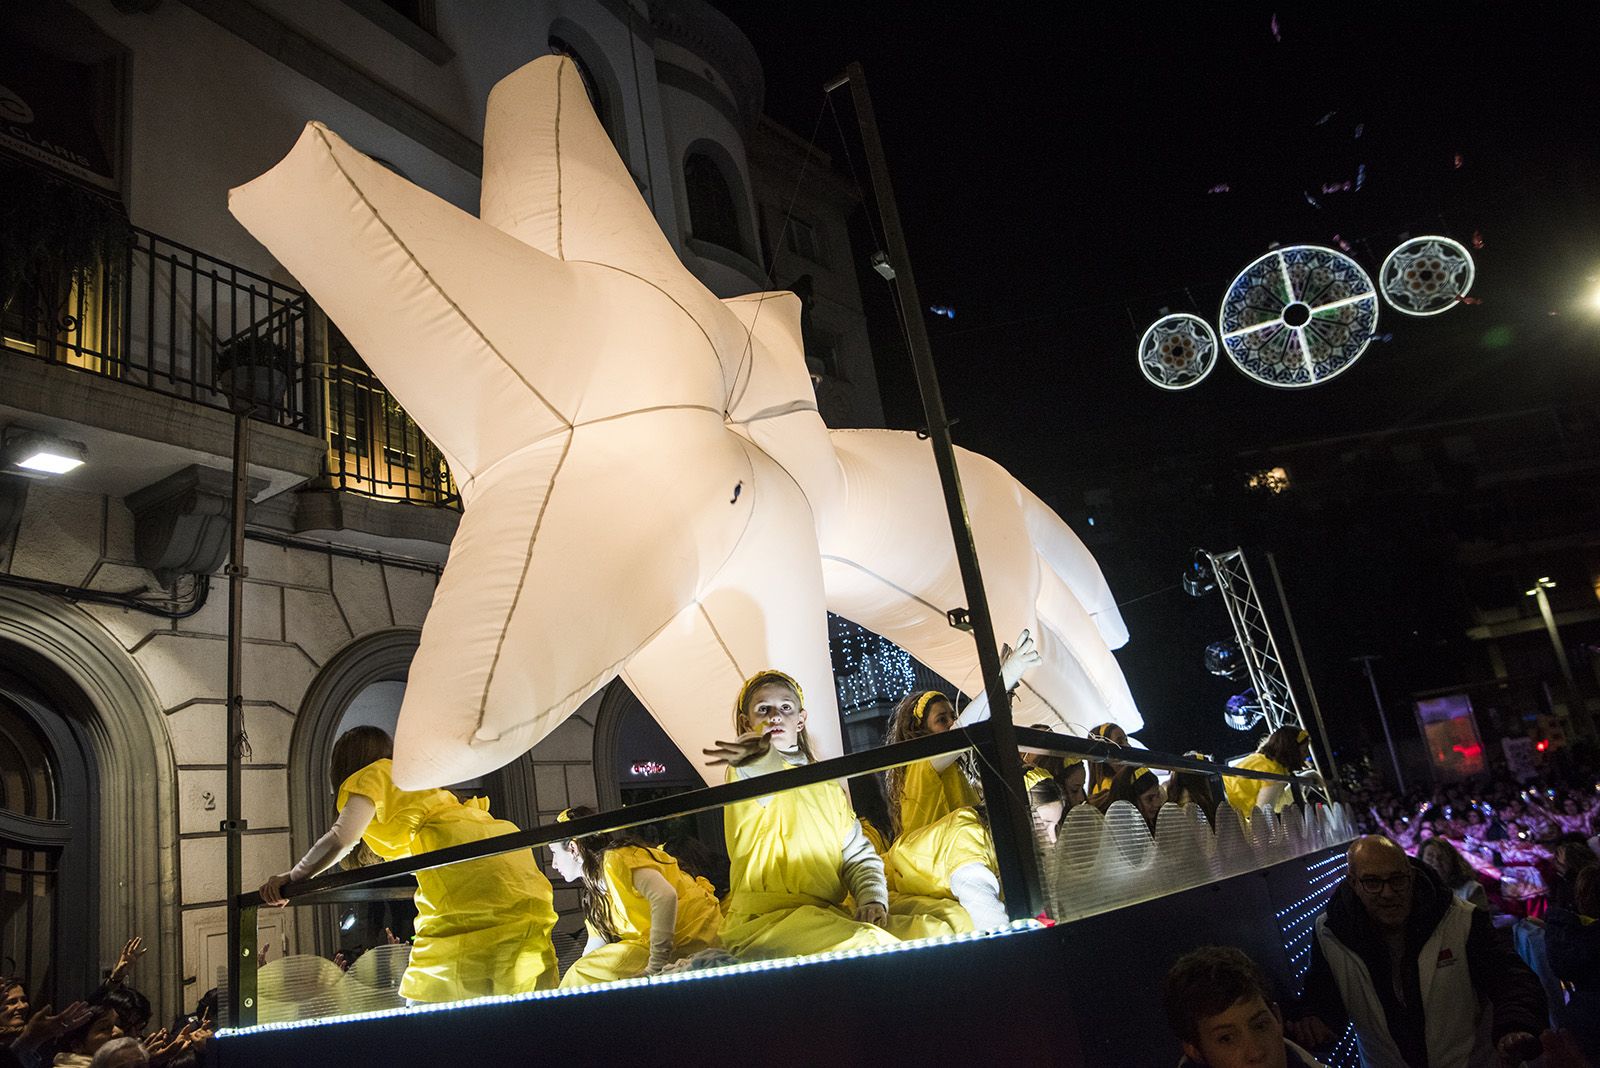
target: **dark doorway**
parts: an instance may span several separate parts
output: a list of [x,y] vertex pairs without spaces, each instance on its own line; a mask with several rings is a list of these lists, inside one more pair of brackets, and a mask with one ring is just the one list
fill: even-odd
[[93,851],[95,810],[89,783],[93,782],[90,750],[76,727],[34,686],[19,676],[0,670],[0,972],[21,980],[34,1003],[64,1005],[94,986],[98,881]]

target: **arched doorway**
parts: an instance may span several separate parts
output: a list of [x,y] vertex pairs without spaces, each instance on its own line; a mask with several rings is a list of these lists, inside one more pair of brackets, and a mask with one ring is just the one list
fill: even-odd
[[178,833],[174,762],[159,698],[136,661],[89,612],[42,594],[0,586],[0,662],[10,681],[7,691],[14,714],[20,706],[51,747],[63,784],[82,783],[59,791],[58,821],[71,825],[70,837],[62,844],[56,880],[63,945],[50,983],[60,992],[55,1003],[64,1005],[94,987],[129,935],[141,934],[149,951],[138,967],[138,988],[151,999],[156,1018],[167,1018],[180,1007],[185,972],[178,887]]
[[[706,784],[694,764],[679,750],[621,678],[611,682],[602,694],[595,722],[593,768],[600,807],[607,810],[701,788]],[[724,845],[722,816],[719,809],[635,829],[648,840],[664,842],[686,868],[705,876],[722,892],[726,891],[727,864]]]
[[98,885],[94,870],[93,830],[95,825],[90,752],[84,740],[46,696],[21,677],[0,668],[0,973],[20,979],[36,1003],[65,1004],[94,986]]
[[[329,763],[334,741],[345,731],[359,725],[378,726],[393,735],[405,693],[407,676],[420,639],[419,629],[391,628],[363,636],[345,647],[328,662],[309,687],[296,722],[290,748],[290,799],[293,854],[300,856],[336,819],[334,790],[329,778]],[[294,910],[301,951],[329,957],[381,944],[387,928],[400,938],[408,937],[415,910],[408,902],[380,902],[354,906],[318,906]],[[461,795],[488,797],[493,813],[515,812],[516,776],[523,768],[522,763],[449,787]]]

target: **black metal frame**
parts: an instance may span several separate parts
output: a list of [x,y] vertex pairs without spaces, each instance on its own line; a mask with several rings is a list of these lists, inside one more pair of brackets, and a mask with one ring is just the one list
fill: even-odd
[[[396,899],[411,896],[415,887],[405,880],[424,870],[542,846],[558,841],[648,824],[827,781],[847,779],[970,748],[978,749],[981,768],[995,769],[993,723],[984,723],[755,777],[438,850],[410,858],[324,875],[283,887],[289,906],[298,906]],[[1016,739],[1024,750],[1075,755],[1086,759],[1297,784],[1295,777],[1221,765],[1185,756],[1115,745],[1105,740],[1072,737],[1026,728],[1015,728]],[[257,912],[265,905],[258,892],[248,892],[232,901],[238,917],[230,991],[238,992],[228,1008],[232,1027],[251,1026],[256,1020],[256,978]],[[1028,815],[1019,774],[1007,780],[994,770],[985,773],[986,801],[992,827],[996,812],[1013,807]],[[1031,903],[1044,898],[1042,882],[1016,889],[1002,877],[1012,918],[1029,918],[1041,911]],[[1023,867],[1008,864],[1003,852],[1021,845],[995,834],[995,849],[1002,872]],[[1035,862],[1021,869],[1040,878]],[[1030,834],[1027,853],[1033,859]]]

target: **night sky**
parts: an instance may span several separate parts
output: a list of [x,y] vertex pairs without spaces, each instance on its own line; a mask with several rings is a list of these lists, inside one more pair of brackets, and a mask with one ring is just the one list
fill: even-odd
[[[956,319],[928,318],[956,441],[997,459],[1067,515],[1082,506],[1072,495],[1112,470],[1197,453],[1227,456],[1249,448],[1599,398],[1592,369],[1600,359],[1600,307],[1586,303],[1600,286],[1600,27],[1590,5],[1402,4],[1279,8],[1249,4],[1077,6],[825,3],[715,2],[750,38],[766,70],[766,113],[830,151],[839,170],[868,182],[847,90],[825,111],[821,86],[852,60],[862,61],[870,82],[923,302],[955,307]],[[1139,335],[1163,310],[1195,312],[1214,323],[1227,282],[1274,243],[1335,245],[1339,234],[1371,275],[1404,234],[1481,238],[1474,305],[1422,320],[1381,310],[1377,341],[1342,378],[1305,391],[1278,391],[1249,381],[1226,362],[1195,390],[1165,394],[1144,382],[1133,358]],[[914,382],[879,279],[862,269],[889,426],[912,429],[922,423]],[[1114,544],[1096,550],[1121,599],[1145,594],[1115,584],[1135,567]],[[1156,664],[1132,646],[1121,655],[1142,704]],[[1323,194],[1322,185],[1351,179],[1365,165],[1361,190]],[[1174,531],[1175,557],[1193,536]]]
[[[1033,485],[1064,469],[1092,468],[1199,447],[1230,449],[1541,404],[1588,386],[1600,321],[1579,304],[1600,278],[1600,21],[1586,5],[1550,7],[1537,15],[1511,4],[1317,6],[1300,11],[1253,5],[1104,5],[1118,10],[1041,14],[1033,7],[986,6],[823,3],[789,5],[725,0],[717,5],[751,38],[767,72],[766,112],[796,131],[818,139],[848,171],[832,112],[821,113],[821,85],[853,59],[863,62],[873,92],[924,304],[954,305],[956,320],[931,319],[944,389],[961,442],[992,454]],[[1427,321],[1381,313],[1379,333],[1393,333],[1340,380],[1301,393],[1268,390],[1225,366],[1194,391],[1169,396],[1145,384],[1132,357],[1140,333],[1163,309],[1193,311],[1213,321],[1228,281],[1275,242],[1330,244],[1341,234],[1370,274],[1403,234],[1443,233],[1465,242],[1480,233],[1478,305]],[[878,367],[891,426],[917,426],[920,412],[904,354],[879,352]],[[867,180],[846,91],[834,102],[863,186]],[[1360,192],[1321,194],[1322,184],[1352,179],[1364,163],[1367,178]]]

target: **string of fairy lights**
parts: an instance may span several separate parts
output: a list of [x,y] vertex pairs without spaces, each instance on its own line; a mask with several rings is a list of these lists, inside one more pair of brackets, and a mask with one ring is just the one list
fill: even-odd
[[839,709],[846,717],[897,702],[917,687],[917,677],[913,659],[906,651],[890,641],[845,618],[829,614],[829,633]]

